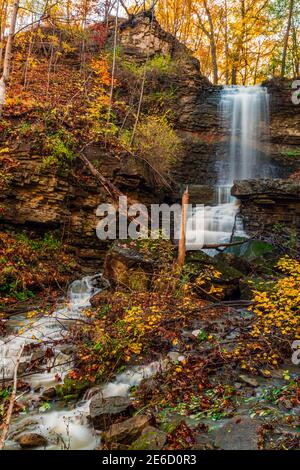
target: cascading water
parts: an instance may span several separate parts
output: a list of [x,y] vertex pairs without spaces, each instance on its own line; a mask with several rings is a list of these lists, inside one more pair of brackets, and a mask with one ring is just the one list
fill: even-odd
[[[9,437],[5,444],[5,449],[12,450],[21,448],[15,440],[24,433],[36,433],[45,437],[48,443],[46,447],[48,450],[57,449],[87,450],[94,449],[100,444],[100,434],[95,432],[88,418],[90,401],[91,397],[87,395],[82,402],[77,404],[73,407],[67,407],[61,403],[52,403],[50,410],[44,408],[40,398],[44,391],[56,385],[58,376],[62,380],[73,365],[73,359],[72,354],[64,352],[64,345],[62,340],[68,335],[69,326],[77,320],[84,320],[84,310],[89,307],[91,298],[99,292],[105,283],[101,275],[85,277],[72,283],[69,289],[66,303],[59,308],[51,315],[46,315],[42,311],[37,317],[31,318],[20,316],[8,321],[7,328],[11,333],[0,340],[0,368],[1,378],[8,380],[12,378],[18,354],[23,345],[34,345],[40,347],[42,355],[47,346],[51,346],[54,351],[55,361],[51,357],[45,367],[46,371],[26,376],[21,379],[29,385],[30,390],[17,399],[18,403],[26,403],[27,411],[14,418],[11,423]],[[104,398],[112,396],[128,396],[131,387],[138,385],[144,379],[152,376],[165,366],[164,361],[157,361],[148,365],[133,367],[117,376],[115,380],[100,387],[99,390]],[[22,361],[26,366],[32,359],[32,355],[23,354]]]
[[236,86],[234,87],[225,87],[222,92],[220,107],[220,116],[223,128],[225,134],[229,134],[228,142],[221,160],[218,164],[218,180],[215,189],[215,204],[204,208],[204,245],[209,245],[230,241],[234,229],[235,235],[244,235],[242,224],[237,217],[238,211],[237,201],[230,195],[234,180],[274,176],[274,170],[270,164],[268,156],[269,126],[269,99],[267,89],[259,86]]
[[269,96],[266,88],[258,86],[244,86],[242,87],[226,87],[223,91],[220,106],[220,114],[223,127],[225,131],[229,130],[230,134],[228,149],[228,168],[226,172],[222,171],[219,175],[219,183],[227,185],[232,185],[233,181],[254,178],[261,178],[270,174],[270,168],[268,156],[269,132]]

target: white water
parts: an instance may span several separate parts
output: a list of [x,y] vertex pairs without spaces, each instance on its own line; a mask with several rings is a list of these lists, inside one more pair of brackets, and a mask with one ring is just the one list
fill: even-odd
[[[48,441],[47,450],[65,449],[72,450],[92,450],[99,446],[101,438],[101,433],[95,431],[88,420],[90,403],[91,399],[87,392],[85,400],[77,405],[73,409],[55,410],[37,414],[34,413],[30,414],[30,418],[26,417],[18,419],[11,427],[11,435],[13,436],[16,431],[24,428],[25,433],[32,432],[37,433],[45,437]],[[105,398],[116,396],[128,396],[131,388],[140,384],[145,379],[149,378],[165,368],[166,361],[161,362],[157,361],[145,366],[141,366],[133,367],[127,371],[118,375],[114,381],[99,387],[99,392]],[[12,439],[6,443],[6,448],[14,449],[19,447]],[[23,435],[18,432],[17,436]]]
[[[215,188],[215,205],[204,207],[204,220],[200,225],[204,232],[204,245],[211,245],[229,242],[234,232],[234,236],[246,236],[241,222],[237,216],[239,208],[237,202],[231,195],[231,189],[235,180],[254,178],[260,178],[266,176],[270,176],[271,168],[267,161],[269,129],[269,100],[267,89],[258,86],[252,87],[225,87],[223,91],[220,106],[220,115],[225,131],[230,133],[229,141],[224,156],[224,164],[220,166],[217,184]],[[199,211],[199,217],[203,218],[203,212]],[[195,245],[193,247],[189,249],[198,249]],[[264,154],[264,162],[261,161]]]
[[[73,282],[69,289],[67,303],[50,315],[45,312],[38,312],[36,316],[31,319],[23,316],[16,317],[9,321],[7,326],[10,331],[10,335],[0,340],[0,377],[6,379],[11,379],[13,376],[16,360],[20,350],[23,345],[37,345],[41,344],[44,348],[48,345],[52,346],[56,342],[60,341],[67,337],[68,333],[68,326],[70,322],[80,318],[82,313],[82,310],[90,306],[90,298],[101,290],[95,286],[101,279],[101,275],[84,277],[81,281]],[[29,379],[35,386],[40,385],[46,385],[49,380],[58,372],[54,369],[50,374],[37,374]],[[21,364],[30,361],[31,356],[22,355]],[[58,350],[58,356],[57,361],[59,362],[66,357]]]
[[224,175],[220,175],[220,181],[225,180],[225,184],[232,184],[234,180],[241,180],[253,178],[260,178],[264,176],[265,168],[260,155],[268,150],[269,134],[269,96],[266,88],[258,86],[240,86],[236,87],[228,87],[224,88],[220,105],[221,118],[225,129],[229,126],[230,133],[229,152],[229,172]]
[[[97,275],[84,278],[71,284],[68,294],[68,302],[50,316],[38,318],[32,322],[22,317],[9,322],[9,326],[12,330],[11,334],[1,340],[0,353],[1,374],[8,379],[12,377],[16,358],[23,344],[40,344],[42,349],[56,341],[60,342],[54,346],[56,357],[55,366],[49,371],[22,378],[31,387],[31,391],[20,399],[33,402],[32,409],[27,413],[23,413],[13,419],[10,429],[10,434],[5,446],[7,450],[20,449],[15,439],[24,433],[33,432],[44,436],[48,442],[46,450],[62,449],[85,450],[95,449],[100,443],[100,434],[94,431],[88,420],[90,400],[88,393],[83,401],[72,408],[58,409],[59,405],[51,404],[55,408],[45,411],[39,399],[43,391],[57,384],[56,376],[57,374],[63,379],[66,374],[72,367],[72,357],[62,353],[59,348],[62,339],[67,336],[69,324],[84,317],[84,310],[90,306],[90,299],[100,291],[99,282],[103,282],[101,275]],[[148,365],[134,367],[118,375],[114,381],[103,385],[99,389],[104,398],[115,396],[127,396],[133,386],[139,385],[143,379],[151,377],[166,366],[166,361],[157,361]],[[30,360],[30,355],[24,358],[25,363]],[[36,404],[40,407],[37,413]],[[69,361],[67,365],[62,363]]]

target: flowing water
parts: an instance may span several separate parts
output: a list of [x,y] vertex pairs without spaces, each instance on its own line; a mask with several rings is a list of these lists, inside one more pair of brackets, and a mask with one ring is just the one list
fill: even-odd
[[204,232],[204,245],[210,245],[230,241],[234,230],[235,236],[245,236],[241,221],[238,217],[238,203],[231,195],[231,190],[234,181],[253,178],[274,177],[277,169],[272,167],[268,155],[269,129],[269,98],[267,89],[259,86],[250,87],[244,86],[224,87],[220,103],[220,119],[225,135],[229,135],[218,169],[218,179],[215,189],[215,205],[204,207],[204,213],[199,210],[199,216],[204,217],[202,225]]
[[[59,402],[53,402],[45,407],[40,399],[44,391],[57,384],[57,377],[63,378],[72,367],[73,363],[72,353],[64,352],[64,339],[69,335],[69,326],[75,322],[84,319],[84,310],[90,306],[90,299],[100,291],[104,281],[100,275],[86,277],[71,284],[65,304],[61,305],[52,315],[46,315],[42,312],[37,318],[29,319],[25,316],[19,316],[8,321],[7,327],[10,331],[9,335],[1,339],[0,346],[0,368],[2,378],[10,379],[13,375],[17,356],[23,345],[40,345],[42,354],[49,345],[55,351],[55,362],[51,358],[44,368],[51,367],[47,371],[22,377],[23,381],[27,383],[30,389],[16,400],[19,404],[26,403],[28,410],[13,419],[10,428],[9,438],[6,443],[5,448],[9,450],[20,448],[15,439],[24,433],[32,432],[40,434],[48,440],[47,450],[62,449],[84,450],[95,449],[100,443],[100,434],[94,431],[88,420],[90,400],[88,393],[83,401],[70,408]],[[131,388],[141,383],[144,378],[149,378],[164,367],[164,363],[157,361],[145,366],[132,367],[116,377],[115,381],[102,385],[99,389],[104,397],[117,396],[127,396]],[[24,365],[28,364],[32,358],[32,354],[24,354],[21,361]]]

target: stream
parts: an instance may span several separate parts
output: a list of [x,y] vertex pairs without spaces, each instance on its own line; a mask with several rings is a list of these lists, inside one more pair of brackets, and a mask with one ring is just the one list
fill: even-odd
[[[100,291],[101,275],[87,276],[71,284],[66,301],[52,315],[40,317],[36,319],[29,319],[25,316],[13,317],[7,324],[8,335],[0,340],[0,372],[2,377],[8,379],[12,377],[17,356],[22,345],[39,344],[43,353],[50,344],[60,343],[54,346],[55,362],[46,364],[51,367],[51,372],[36,373],[23,378],[31,389],[19,397],[16,402],[26,404],[28,410],[14,417],[10,426],[9,438],[6,442],[5,449],[10,450],[21,449],[15,438],[25,433],[36,433],[46,438],[48,443],[45,449],[52,450],[59,449],[86,450],[95,449],[100,443],[100,434],[96,432],[90,424],[88,419],[91,396],[87,393],[82,402],[69,407],[63,402],[50,402],[46,408],[40,398],[44,392],[57,384],[57,375],[62,379],[72,368],[72,355],[65,353],[62,341],[67,337],[69,326],[77,320],[84,318],[83,313],[86,308],[90,307],[90,299]],[[161,370],[163,364],[158,361],[144,366],[133,367],[118,375],[113,382],[107,383],[98,387],[104,398],[115,396],[128,396],[131,387],[139,385],[144,378],[149,378]],[[20,366],[28,364],[33,356],[24,354]]]

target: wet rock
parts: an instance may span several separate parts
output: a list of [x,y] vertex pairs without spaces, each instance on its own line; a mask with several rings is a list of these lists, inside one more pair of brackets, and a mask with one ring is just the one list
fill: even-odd
[[247,417],[242,417],[236,416],[223,426],[220,428],[214,431],[214,442],[217,447],[223,450],[258,450],[259,446],[259,437],[258,433],[262,423],[257,420],[253,420]]
[[199,251],[189,253],[187,257],[187,263],[196,277],[206,273],[207,269],[220,273],[220,275],[212,276],[210,283],[223,289],[223,300],[235,298],[239,295],[239,280],[243,278],[243,273],[232,267],[222,260],[219,260],[210,256],[203,252]]
[[165,421],[160,425],[160,429],[168,434],[170,434],[174,432],[179,426],[183,424],[185,425],[186,423],[182,416],[180,415],[173,415],[171,414],[167,416]]
[[252,378],[246,375],[239,375],[239,378],[244,382],[249,385],[253,387],[258,387],[259,385],[258,381],[254,378]]
[[51,387],[51,388],[45,390],[43,393],[41,398],[44,400],[50,400],[55,398],[57,394],[56,388],[55,387]]
[[90,400],[96,395],[100,393],[103,388],[103,385],[97,385],[89,389],[84,393],[83,400],[86,401]]
[[125,286],[135,291],[145,291],[150,287],[151,277],[151,273],[153,270],[153,260],[147,258],[135,248],[126,245],[115,244],[105,258],[104,272],[104,276],[109,280],[112,285],[120,285]]
[[151,424],[151,418],[145,415],[138,415],[120,423],[116,423],[111,426],[110,427],[107,432],[103,434],[103,440],[107,446],[111,446],[113,444],[118,444],[120,448],[132,444],[141,434],[144,429]]
[[162,450],[167,440],[167,434],[164,432],[156,428],[151,426],[147,426],[142,432],[141,436],[135,441],[130,445],[130,450]]
[[45,447],[48,443],[47,439],[43,436],[39,434],[35,433],[28,433],[20,436],[16,439],[19,444],[22,448],[30,448]]
[[[227,264],[231,267],[237,270],[246,275],[252,272],[252,267],[248,260],[246,258],[239,256],[237,256],[233,253],[227,252],[223,252],[225,253],[219,253],[215,258],[216,260]],[[232,249],[230,248],[227,250],[229,251]]]
[[133,409],[132,402],[128,398],[115,396],[116,397],[103,398],[102,393],[99,393],[91,398],[90,409],[90,413],[89,418],[93,424],[94,428],[98,430],[107,430],[113,421],[122,416],[128,416],[132,413]]
[[215,449],[215,447],[212,441],[211,435],[203,434],[204,433],[200,434],[196,434],[195,437],[196,442],[195,443],[192,447],[192,450],[211,450]]

